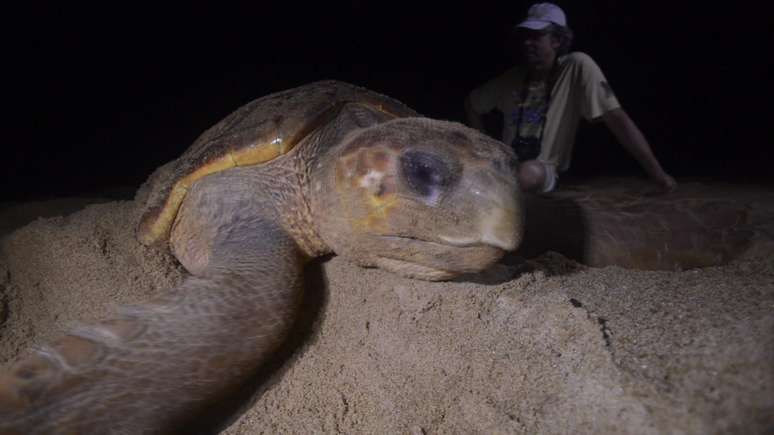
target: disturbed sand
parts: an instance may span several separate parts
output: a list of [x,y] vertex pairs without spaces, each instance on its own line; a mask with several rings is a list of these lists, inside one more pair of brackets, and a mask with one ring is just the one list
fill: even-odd
[[[374,269],[361,269],[336,256],[314,264],[309,273],[303,325],[283,354],[283,360],[260,385],[256,395],[224,432],[228,434],[282,433],[531,434],[709,434],[720,433],[763,434],[774,430],[774,193],[761,187],[697,184],[689,188],[742,201],[750,208],[749,225],[754,234],[752,246],[725,265],[680,271],[638,271],[615,266],[589,267],[551,250],[532,258],[513,254],[484,273],[449,282],[434,283],[412,280]],[[133,238],[137,212],[133,202],[75,198],[23,204],[4,204],[0,210],[0,363],[5,365],[31,345],[50,340],[75,325],[107,316],[118,305],[144,300],[183,280],[184,272],[170,255],[142,246]]]

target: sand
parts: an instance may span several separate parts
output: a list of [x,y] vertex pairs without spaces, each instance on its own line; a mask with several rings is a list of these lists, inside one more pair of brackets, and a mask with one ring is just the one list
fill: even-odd
[[[750,206],[754,245],[725,265],[682,271],[637,271],[616,266],[588,267],[553,251],[529,258],[513,254],[484,273],[441,284],[412,280],[374,269],[362,269],[334,256],[310,267],[305,315],[307,327],[295,337],[282,363],[262,384],[257,394],[223,434],[341,433],[472,434],[774,434],[774,196],[763,188],[703,185],[697,188],[744,200]],[[3,205],[0,209],[0,320],[0,363],[6,364],[30,346],[53,338],[79,323],[107,316],[117,305],[142,301],[181,281],[185,273],[168,254],[140,246],[132,236],[137,213],[133,201],[70,198],[53,201]]]

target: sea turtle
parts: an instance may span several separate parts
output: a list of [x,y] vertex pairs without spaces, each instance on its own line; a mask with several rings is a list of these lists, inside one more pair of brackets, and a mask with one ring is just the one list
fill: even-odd
[[461,124],[425,118],[394,99],[353,85],[335,81],[321,81],[274,94],[250,102],[205,132],[182,156],[155,171],[136,198],[144,209],[136,232],[142,244],[167,247],[191,275],[180,286],[143,305],[122,308],[116,318],[78,330],[24,357],[0,377],[0,433],[170,433],[240,385],[270,358],[287,333],[297,311],[305,261],[333,251],[363,266],[376,266],[413,278],[440,280],[485,269],[521,243],[523,227],[519,193],[513,170],[514,154],[501,143]]

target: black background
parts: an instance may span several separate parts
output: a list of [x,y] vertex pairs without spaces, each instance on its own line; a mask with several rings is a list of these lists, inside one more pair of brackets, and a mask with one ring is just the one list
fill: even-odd
[[[99,6],[39,2],[22,11],[5,10],[4,97],[6,132],[3,144],[2,199],[24,199],[108,191],[119,186],[137,187],[155,167],[179,155],[200,133],[239,106],[262,95],[321,79],[340,79],[396,97],[429,117],[464,121],[463,99],[472,88],[509,67],[511,60],[505,40],[513,25],[522,18],[529,2],[357,2],[277,2],[267,6],[257,1],[243,4],[224,3],[176,5],[104,2]],[[680,181],[698,177],[730,181],[773,181],[772,152],[771,20],[761,8],[750,3],[584,1],[560,2],[576,35],[574,49],[589,53],[599,63],[622,104],[645,134],[665,167]],[[579,175],[645,175],[603,126],[583,123],[576,145],[572,171]]]

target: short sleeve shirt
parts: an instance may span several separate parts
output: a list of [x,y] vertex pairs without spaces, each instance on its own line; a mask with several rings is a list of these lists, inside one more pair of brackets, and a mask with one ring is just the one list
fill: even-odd
[[[621,107],[617,99],[600,68],[589,55],[579,52],[574,52],[558,58],[558,70],[548,98],[537,88],[524,92],[526,81],[526,70],[522,67],[517,66],[473,90],[470,95],[471,108],[477,113],[482,114],[498,109],[503,115],[503,129],[501,141],[510,145],[515,138],[517,125],[521,136],[542,137],[541,149],[538,161],[551,165],[562,171],[569,167],[572,150],[580,118],[591,120],[598,118],[606,112]],[[529,120],[537,120],[537,113],[542,110],[545,114],[545,125],[541,126],[542,132]],[[539,100],[548,101],[548,110],[539,106]],[[525,117],[519,123],[519,116]]]

